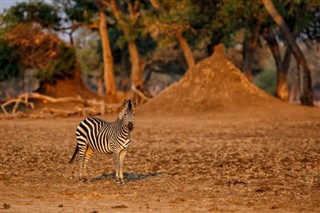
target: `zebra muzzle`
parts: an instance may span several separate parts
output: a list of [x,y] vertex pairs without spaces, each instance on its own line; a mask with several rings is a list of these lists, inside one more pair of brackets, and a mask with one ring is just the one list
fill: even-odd
[[128,129],[131,131],[134,127],[133,123],[131,122],[129,122],[128,125]]

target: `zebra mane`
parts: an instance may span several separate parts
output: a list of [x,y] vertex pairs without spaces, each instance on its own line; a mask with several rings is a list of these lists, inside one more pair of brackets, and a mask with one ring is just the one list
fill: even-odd
[[132,110],[132,101],[129,99],[127,103],[128,103],[128,109],[131,110]]
[[135,106],[135,101],[133,101],[130,99],[128,100],[124,100],[123,104],[124,108],[129,110],[133,110]]

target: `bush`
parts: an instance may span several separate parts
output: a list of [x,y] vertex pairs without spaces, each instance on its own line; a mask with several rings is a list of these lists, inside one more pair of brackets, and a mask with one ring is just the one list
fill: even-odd
[[9,79],[11,78],[18,77],[21,75],[22,71],[21,72],[21,67],[18,62],[19,58],[19,54],[18,50],[14,48],[9,45],[7,40],[3,38],[0,38],[0,81],[4,81]]
[[48,65],[40,69],[36,77],[38,78],[40,82],[54,82],[55,80],[74,77],[74,74],[77,68],[77,61],[76,54],[74,48],[68,47],[63,43],[60,45],[60,49],[55,59],[47,64]]

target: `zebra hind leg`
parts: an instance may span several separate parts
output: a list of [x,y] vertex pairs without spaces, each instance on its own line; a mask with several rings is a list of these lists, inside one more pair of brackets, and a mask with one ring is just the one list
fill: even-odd
[[85,179],[85,183],[87,180],[87,166],[90,159],[92,157],[93,151],[89,146],[86,152],[83,164],[83,172]]
[[88,162],[92,155],[93,151],[88,145],[79,148],[79,181],[83,183],[87,182],[87,166]]

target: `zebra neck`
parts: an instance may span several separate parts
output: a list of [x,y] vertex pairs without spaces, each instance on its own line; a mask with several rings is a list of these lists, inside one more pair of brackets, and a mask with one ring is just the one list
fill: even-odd
[[124,119],[119,119],[120,126],[122,135],[129,135],[130,133],[130,132],[127,125],[124,124]]

